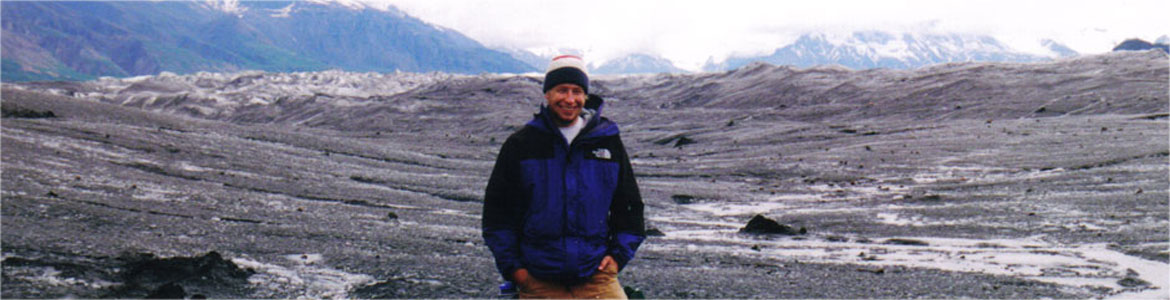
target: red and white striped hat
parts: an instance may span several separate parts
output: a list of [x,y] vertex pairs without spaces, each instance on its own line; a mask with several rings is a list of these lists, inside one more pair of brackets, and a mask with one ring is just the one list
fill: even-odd
[[550,62],[546,74],[542,91],[546,93],[554,87],[561,84],[570,83],[578,85],[588,94],[588,76],[583,59],[581,57],[572,55],[563,55],[553,58]]

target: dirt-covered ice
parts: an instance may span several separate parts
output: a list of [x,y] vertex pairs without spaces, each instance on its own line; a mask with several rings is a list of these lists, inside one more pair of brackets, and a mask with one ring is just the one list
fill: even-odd
[[[603,114],[619,123],[646,202],[647,225],[663,235],[650,237],[621,277],[623,284],[660,298],[1170,298],[1170,148],[1168,59],[1161,52],[1123,52],[1030,64],[956,63],[911,70],[850,70],[828,67],[805,69],[759,64],[724,73],[596,77],[592,89],[608,100]],[[230,298],[491,298],[500,279],[479,234],[482,190],[501,142],[528,119],[542,101],[538,77],[529,75],[376,74],[332,72],[165,75],[122,79],[4,85],[2,130],[3,298],[195,297]],[[793,235],[760,235],[739,232],[756,215],[807,232]]]

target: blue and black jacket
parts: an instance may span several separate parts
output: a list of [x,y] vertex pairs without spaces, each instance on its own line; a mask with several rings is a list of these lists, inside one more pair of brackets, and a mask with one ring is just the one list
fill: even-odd
[[625,148],[620,139],[617,124],[599,116],[603,102],[600,97],[590,95],[585,107],[591,113],[586,126],[571,143],[567,143],[546,107],[521,129],[510,136],[502,146],[485,192],[483,220],[483,238],[495,257],[498,270],[508,280],[516,269],[525,268],[533,276],[543,280],[571,284],[586,280],[594,274],[604,256],[611,255],[622,269],[633,258],[636,250],[645,238],[642,201]]

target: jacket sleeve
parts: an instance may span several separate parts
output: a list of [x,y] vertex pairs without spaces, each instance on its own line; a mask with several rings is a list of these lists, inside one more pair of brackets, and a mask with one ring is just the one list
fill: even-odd
[[618,262],[619,270],[624,268],[634,256],[637,249],[645,239],[644,219],[643,212],[644,207],[627,152],[619,137],[617,141],[619,151],[617,157],[620,163],[618,185],[611,203],[609,224],[610,228],[609,247],[608,253]]
[[517,141],[510,137],[502,147],[492,172],[485,191],[482,221],[482,235],[486,244],[495,258],[497,269],[505,279],[512,280],[511,276],[514,271],[523,267],[520,257],[519,242],[523,225],[524,208],[518,187],[518,162],[516,150]]

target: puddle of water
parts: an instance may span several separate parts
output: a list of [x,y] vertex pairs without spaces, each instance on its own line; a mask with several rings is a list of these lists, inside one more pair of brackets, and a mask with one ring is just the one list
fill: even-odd
[[[800,240],[784,238],[772,240],[752,239],[736,234],[734,230],[696,230],[673,232],[662,239],[676,242],[653,246],[672,250],[701,251],[740,255],[761,255],[769,258],[830,263],[846,263],[879,266],[897,266],[1010,276],[1076,287],[1104,287],[1116,292],[1112,298],[1152,298],[1165,299],[1170,297],[1170,264],[1130,256],[1107,248],[1106,244],[1062,245],[1043,241],[1041,236],[1019,239],[972,239],[915,237],[903,239],[923,242],[927,245],[885,244],[894,237],[869,243],[847,242],[830,242],[814,238]],[[1151,284],[1147,288],[1125,288],[1118,281],[1130,275],[1136,271],[1136,277]],[[748,250],[758,245],[760,251]]]
[[914,227],[935,226],[953,226],[972,222],[973,221],[955,220],[934,220],[917,215],[905,215],[894,213],[879,213],[876,215],[877,223],[882,224],[898,226],[910,226]]
[[1138,274],[1138,278],[1150,283],[1152,288],[1135,292],[1131,292],[1114,295],[1111,299],[1170,299],[1170,268],[1170,264],[1145,259],[1128,255],[1109,249],[1106,244],[1094,244],[1081,247],[1083,257],[1090,260],[1116,263],[1116,268],[1128,273],[1130,269]]
[[992,183],[1042,179],[1063,174],[1065,170],[1062,168],[1057,168],[1049,170],[1036,170],[1024,172],[1018,170],[1006,168],[986,166],[937,166],[931,171],[920,172],[911,177],[914,182],[918,184],[973,182],[983,183],[988,184]]
[[432,212],[435,214],[455,216],[471,218],[478,219],[482,217],[478,214],[466,211],[453,209],[436,209]]
[[181,161],[177,163],[179,169],[190,172],[210,172],[214,171],[214,170],[195,165],[192,164],[185,161]]
[[12,276],[12,279],[18,278],[25,281],[52,286],[82,286],[91,289],[104,289],[114,287],[115,283],[102,280],[89,280],[62,276],[60,271],[52,267],[30,267],[28,268],[14,267],[6,275]]
[[790,207],[784,203],[774,202],[746,203],[731,203],[709,202],[707,203],[698,203],[685,205],[684,207],[696,211],[706,213],[710,215],[723,217],[724,216],[752,215],[759,214],[766,214],[772,211],[784,209]]
[[900,218],[898,214],[894,213],[878,213],[877,216],[880,224],[903,226],[911,225],[916,224],[914,220],[907,218]]
[[735,228],[744,227],[743,223],[726,222],[709,220],[694,220],[663,217],[648,217],[649,220],[659,224],[672,224],[687,225],[711,227],[718,227]]

